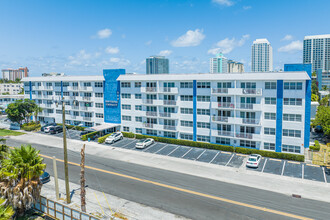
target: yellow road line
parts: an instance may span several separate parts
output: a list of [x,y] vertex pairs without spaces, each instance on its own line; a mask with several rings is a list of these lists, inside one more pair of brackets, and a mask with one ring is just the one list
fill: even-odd
[[221,151],[221,155],[222,153],[227,154],[232,154],[232,152],[229,152]]
[[[246,207],[257,210],[266,212],[271,213],[288,217],[303,220],[311,220],[313,219],[309,218],[293,214],[275,210],[259,206],[249,204],[232,200],[220,197],[202,193],[177,187],[164,184],[157,182],[139,178],[131,176],[124,174],[114,172],[101,169],[89,166],[85,166],[85,168],[106,173],[113,175],[119,176],[125,178],[147,183],[166,188],[199,196],[216,200],[236,205]],[[68,162],[69,164],[77,166],[80,166],[80,164],[72,162]],[[52,159],[52,157],[40,154],[40,156],[50,159]],[[55,159],[61,162],[65,162],[64,161],[60,159]]]
[[289,163],[296,164],[300,164],[300,162],[292,161],[286,161]]
[[307,166],[320,167],[319,165],[310,164],[306,164]]
[[240,154],[236,153],[236,155],[246,157],[249,155]]
[[276,161],[282,162],[280,161],[282,160],[277,159],[269,158],[269,160]]

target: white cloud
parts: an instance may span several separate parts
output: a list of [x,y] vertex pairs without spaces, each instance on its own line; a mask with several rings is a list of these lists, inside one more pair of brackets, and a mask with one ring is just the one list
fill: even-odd
[[227,6],[231,6],[235,3],[233,1],[229,0],[212,0],[212,2],[213,2],[220,5]]
[[172,54],[172,51],[170,50],[163,50],[159,52],[159,55],[162,56],[168,56]]
[[152,44],[152,40],[150,40],[146,42],[146,43],[144,44],[148,46]]
[[126,66],[130,65],[131,62],[129,60],[122,58],[118,58],[112,57],[114,58],[110,58],[109,62],[115,64],[119,66]]
[[279,48],[278,51],[281,52],[293,53],[297,51],[301,51],[303,48],[303,42],[298,40],[297,41],[293,41],[289,44]]
[[112,32],[110,29],[106,28],[106,29],[99,30],[97,33],[98,38],[101,39],[109,38],[111,36]]
[[244,11],[245,10],[248,10],[252,8],[251,6],[243,6]]
[[185,47],[198,46],[202,41],[205,37],[204,33],[203,35],[203,30],[197,29],[195,31],[189,30],[183,35],[181,36],[177,39],[171,42],[172,46],[177,47]]
[[119,48],[117,47],[110,47],[110,46],[106,48],[105,51],[106,53],[111,54],[115,54],[119,53]]
[[287,35],[280,41],[289,41],[293,39],[293,36],[291,35]]
[[243,35],[241,39],[239,40],[234,39],[236,38],[228,39],[230,38],[226,38],[216,43],[216,47],[208,50],[208,54],[214,54],[214,55],[220,52],[224,53],[222,54],[227,54],[231,52],[234,48],[243,46],[248,38],[251,36],[247,35]]

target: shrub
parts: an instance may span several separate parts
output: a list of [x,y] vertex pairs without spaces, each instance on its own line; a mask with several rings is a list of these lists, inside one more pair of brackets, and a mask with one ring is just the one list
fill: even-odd
[[107,137],[111,135],[113,133],[109,133],[111,134],[108,134],[104,136],[98,138],[98,143],[104,143]]
[[21,129],[27,131],[32,131],[39,130],[41,127],[42,126],[38,123],[36,123],[32,121],[33,122],[26,123],[21,126]]
[[85,135],[83,135],[81,136],[81,140],[86,141],[89,139],[87,138],[91,138],[91,139],[95,136],[96,136],[99,131],[96,131],[89,133]]
[[310,146],[309,149],[315,151],[319,151],[320,150],[320,146],[315,146],[317,145],[313,146]]
[[319,141],[318,140],[314,140],[316,141],[314,142],[316,147],[320,147]]

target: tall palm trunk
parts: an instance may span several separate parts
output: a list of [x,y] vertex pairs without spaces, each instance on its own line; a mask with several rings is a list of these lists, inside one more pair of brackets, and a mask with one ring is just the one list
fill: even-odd
[[84,212],[86,212],[86,206],[85,193],[86,195],[85,186],[85,144],[84,144],[81,150],[81,210]]

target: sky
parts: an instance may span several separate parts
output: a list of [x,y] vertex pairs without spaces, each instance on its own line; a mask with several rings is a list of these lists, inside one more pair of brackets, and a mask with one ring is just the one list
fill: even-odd
[[283,69],[284,63],[302,63],[302,48],[304,35],[330,34],[328,10],[330,6],[330,0],[146,0],[16,0],[0,0],[0,69],[9,68],[28,67],[30,71],[30,76],[38,76],[42,73],[55,72],[63,72],[68,75],[87,75],[102,74],[103,69],[124,68],[127,72],[146,73],[145,59],[151,55],[164,55],[169,58],[170,66],[170,73],[209,73],[209,59],[216,53],[222,51],[227,58],[244,63],[245,71],[251,71],[251,45],[256,38],[267,38],[273,47],[274,70]]

